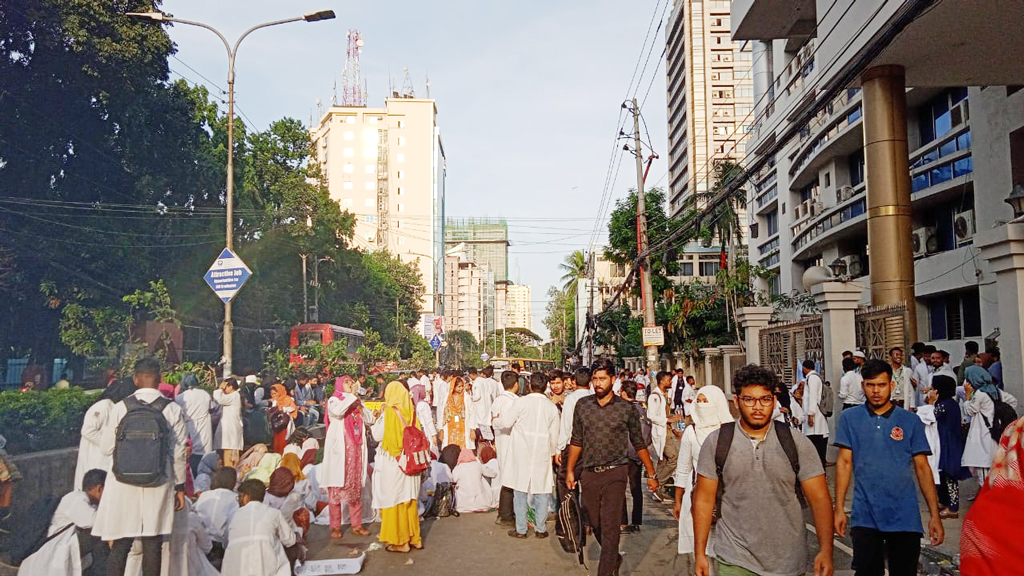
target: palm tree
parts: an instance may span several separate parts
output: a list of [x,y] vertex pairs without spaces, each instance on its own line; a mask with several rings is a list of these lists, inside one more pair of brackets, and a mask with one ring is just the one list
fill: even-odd
[[560,278],[564,283],[563,288],[567,294],[576,294],[578,280],[587,276],[587,267],[586,256],[582,250],[576,250],[569,254],[564,258],[563,263],[559,264],[559,268],[566,273]]

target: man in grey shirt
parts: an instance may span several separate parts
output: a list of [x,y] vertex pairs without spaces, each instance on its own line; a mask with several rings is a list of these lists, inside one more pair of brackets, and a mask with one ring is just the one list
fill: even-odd
[[[706,550],[720,481],[724,488],[720,505],[714,546],[719,576],[795,576],[805,574],[807,551],[804,522],[798,490],[802,491],[813,512],[820,550],[814,560],[815,576],[829,576],[833,573],[832,504],[823,468],[813,445],[805,436],[771,419],[775,403],[776,375],[770,370],[754,365],[748,365],[734,373],[733,388],[740,415],[739,424],[725,424],[707,437],[700,451],[693,502],[695,545],[695,571],[698,576],[711,576]],[[723,438],[722,451],[718,450],[719,436]]]

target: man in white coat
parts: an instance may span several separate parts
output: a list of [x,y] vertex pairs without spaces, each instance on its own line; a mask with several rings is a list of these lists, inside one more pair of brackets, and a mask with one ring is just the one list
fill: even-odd
[[826,451],[829,434],[829,426],[826,416],[821,413],[819,405],[822,397],[822,393],[824,384],[820,376],[816,373],[814,360],[803,360],[802,371],[805,376],[805,385],[802,408],[805,414],[803,425],[803,432],[814,445],[823,466],[826,466]]
[[290,576],[292,572],[285,549],[296,544],[296,534],[280,511],[264,504],[265,485],[257,479],[250,479],[243,482],[238,488],[240,509],[233,516],[228,533],[228,542],[222,567],[222,575],[268,576]]
[[435,378],[433,385],[433,394],[431,398],[431,406],[436,410],[436,417],[435,421],[438,427],[443,423],[443,414],[448,398],[450,386],[448,380],[450,377],[449,371],[444,371]]
[[651,389],[647,405],[647,417],[651,422],[651,438],[652,442],[651,454],[657,462],[662,459],[669,427],[667,402],[666,395],[672,383],[671,372],[658,372],[656,379],[656,386]]
[[550,508],[550,498],[554,483],[553,458],[558,454],[559,416],[557,408],[544,394],[547,384],[547,376],[539,371],[531,374],[529,386],[530,393],[516,401],[510,410],[498,417],[498,426],[512,429],[512,456],[515,464],[510,473],[502,475],[502,485],[513,489],[516,527],[508,532],[510,537],[527,538],[527,507],[529,503],[535,514],[535,537],[547,538],[546,518]]
[[198,379],[192,374],[187,374],[182,377],[180,385],[182,390],[175,400],[184,411],[188,436],[192,443],[192,450],[193,472],[195,472],[199,462],[205,454],[214,450],[211,411],[216,408],[209,393],[198,387]]
[[[119,481],[117,461],[113,462],[114,473],[105,482],[104,497],[99,504],[92,534],[112,543],[108,564],[108,575],[123,576],[125,570],[128,554],[135,539],[140,538],[143,549],[143,576],[159,576],[161,569],[161,539],[172,532],[174,511],[184,508],[186,472],[186,448],[187,432],[181,406],[169,401],[161,411],[170,432],[168,452],[171,456],[166,466],[165,481],[157,486],[136,486]],[[133,378],[137,391],[129,397],[142,404],[151,404],[163,397],[157,388],[161,379],[160,362],[152,358],[143,358],[136,363]],[[102,440],[103,452],[114,455],[119,425],[129,410],[125,400],[113,406]]]
[[494,439],[492,428],[491,408],[493,396],[493,388],[489,379],[478,373],[475,368],[469,368],[469,375],[472,385],[470,398],[476,418],[477,426],[479,437],[489,441]]
[[492,403],[492,413],[494,425],[495,445],[498,458],[499,472],[496,482],[501,486],[499,501],[497,524],[507,526],[514,526],[515,522],[514,509],[514,492],[512,488],[501,484],[501,478],[505,475],[511,475],[515,462],[512,451],[512,428],[500,426],[499,417],[504,413],[510,413],[518,399],[518,378],[513,371],[504,371],[501,376],[503,391]]
[[195,511],[203,521],[208,535],[214,546],[220,548],[217,555],[222,555],[224,547],[227,542],[228,528],[234,514],[238,509],[238,503],[234,488],[237,482],[237,471],[233,468],[221,467],[214,472],[211,482],[211,489],[201,493],[194,506]]
[[223,466],[236,467],[244,444],[242,414],[243,404],[237,380],[233,378],[227,378],[213,394],[213,398],[222,408],[222,416],[214,437],[214,444],[222,453]]
[[[21,563],[19,574],[57,576],[73,576],[97,574],[105,574],[109,547],[91,533],[95,518],[97,506],[102,496],[107,472],[101,469],[92,469],[85,473],[79,489],[65,495],[56,508],[47,533],[49,540],[38,550]],[[91,553],[92,562],[89,569],[82,570],[83,559]]]

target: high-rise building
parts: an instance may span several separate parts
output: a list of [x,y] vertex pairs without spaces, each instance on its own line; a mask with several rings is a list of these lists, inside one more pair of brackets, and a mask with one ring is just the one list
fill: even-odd
[[666,37],[666,55],[669,137],[669,215],[677,217],[685,208],[688,200],[695,194],[703,194],[713,189],[715,183],[713,173],[715,163],[722,160],[740,161],[746,153],[746,136],[752,120],[753,86],[751,75],[751,52],[730,38],[730,0],[675,0]]
[[532,330],[531,290],[529,285],[525,285],[509,284],[507,288],[507,327],[512,328],[524,328],[528,330]]
[[506,326],[505,305],[505,291],[508,285],[508,227],[505,220],[497,219],[463,218],[465,219],[448,219],[445,228],[445,243],[448,250],[459,246],[465,254],[465,259],[476,264],[483,272],[484,307],[483,331],[485,335]]
[[356,215],[355,245],[365,250],[387,250],[406,262],[417,262],[427,291],[422,300],[421,311],[428,320],[423,325],[431,325],[430,316],[443,314],[444,274],[444,227],[446,160],[437,122],[437,110],[434,100],[396,97],[387,99],[383,108],[347,106],[331,106],[312,130],[312,139],[328,185],[331,198],[339,202],[342,209]]
[[[461,330],[468,332],[479,342],[485,337],[484,308],[486,280],[489,275],[485,267],[481,267],[467,258],[466,245],[460,244],[446,251],[445,270],[447,291],[444,296],[444,327],[446,332]],[[493,286],[493,279],[489,284]]]

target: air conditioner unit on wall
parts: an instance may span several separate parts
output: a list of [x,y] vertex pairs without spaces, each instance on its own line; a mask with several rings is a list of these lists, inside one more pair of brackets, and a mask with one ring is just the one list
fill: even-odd
[[852,186],[842,186],[837,192],[837,201],[842,202],[849,200],[854,196],[854,190]]
[[847,264],[847,273],[850,278],[856,278],[864,275],[864,268],[861,256],[857,254],[845,256],[841,259]]
[[975,232],[975,225],[974,210],[968,210],[963,212],[957,213],[954,216],[953,226],[956,239],[956,246],[960,246],[971,243]]
[[914,258],[920,258],[937,251],[938,243],[935,227],[922,227],[913,231],[912,242]]
[[822,213],[824,209],[822,202],[819,200],[815,200],[811,202],[810,212],[812,216],[816,216]]
[[803,206],[802,204],[797,204],[794,208],[794,218],[795,220],[799,220],[802,216],[802,212]]

